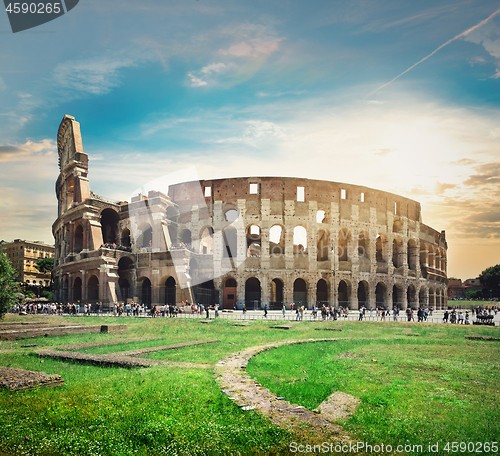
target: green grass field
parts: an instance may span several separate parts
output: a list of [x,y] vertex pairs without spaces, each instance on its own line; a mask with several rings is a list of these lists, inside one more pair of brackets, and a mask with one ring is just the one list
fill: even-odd
[[[244,348],[274,341],[332,337],[341,337],[347,340],[285,346],[262,353],[250,360],[247,371],[270,390],[292,402],[313,408],[337,390],[362,398],[357,414],[342,424],[355,440],[374,443],[394,444],[440,442],[493,442],[499,436],[500,342],[466,340],[464,334],[477,334],[500,337],[500,328],[384,322],[342,322],[343,332],[314,330],[334,322],[303,322],[286,331],[271,329],[273,322],[255,321],[244,327],[234,327],[231,320],[219,320],[205,325],[194,319],[120,319],[130,327],[124,335],[90,334],[0,342],[0,365],[62,375],[66,386],[17,392],[0,390],[0,455],[105,455],[216,454],[286,454],[292,441],[308,444],[318,443],[314,434],[304,429],[280,429],[256,411],[242,411],[222,393],[215,382],[213,368],[161,367],[130,369],[92,366],[37,357],[31,348],[19,348],[24,343],[36,343],[38,347],[135,337],[160,339],[87,349],[88,353],[106,353],[206,339],[219,339],[220,343],[189,347],[149,354],[148,358],[215,365],[220,358]],[[78,318],[78,323],[116,323],[117,318]],[[55,322],[75,321],[65,317],[54,317]]]

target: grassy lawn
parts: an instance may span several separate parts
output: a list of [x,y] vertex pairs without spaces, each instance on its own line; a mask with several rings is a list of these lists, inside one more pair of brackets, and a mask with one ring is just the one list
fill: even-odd
[[[0,342],[0,365],[62,375],[66,386],[18,392],[0,391],[0,455],[53,455],[270,454],[286,454],[291,441],[313,443],[314,437],[301,430],[279,428],[255,411],[242,411],[217,388],[212,368],[160,367],[129,369],[92,366],[36,357],[32,348],[20,348],[23,343],[36,343],[38,347],[137,337],[144,341],[84,349],[91,353],[107,353],[207,339],[219,339],[218,343],[153,353],[146,357],[170,361],[214,364],[222,357],[248,347],[280,340],[341,337],[347,340],[287,346],[262,353],[250,361],[247,371],[272,391],[295,403],[314,408],[334,391],[341,391],[360,397],[362,401],[357,413],[343,425],[355,440],[378,443],[445,441],[496,441],[498,437],[500,343],[465,340],[463,335],[471,333],[500,337],[500,329],[386,322],[342,322],[343,332],[315,330],[335,323],[331,322],[303,322],[286,331],[269,328],[276,322],[256,321],[245,327],[234,327],[231,320],[219,320],[205,325],[196,320],[123,318],[118,322],[130,325],[127,334],[87,334]],[[78,323],[117,323],[117,318],[77,318]],[[59,323],[76,321],[66,317],[54,317]]]

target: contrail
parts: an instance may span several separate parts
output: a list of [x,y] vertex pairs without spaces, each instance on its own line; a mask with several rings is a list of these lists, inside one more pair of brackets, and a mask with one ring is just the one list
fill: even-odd
[[389,85],[396,80],[433,55],[441,49],[452,42],[462,37],[466,36],[473,31],[480,27],[484,25],[494,17],[500,13],[500,9],[493,13],[487,18],[482,21],[476,25],[470,28],[451,39],[446,42],[440,46],[431,53],[416,63],[394,78],[388,82],[379,87],[375,90],[366,96],[370,96],[385,87]]

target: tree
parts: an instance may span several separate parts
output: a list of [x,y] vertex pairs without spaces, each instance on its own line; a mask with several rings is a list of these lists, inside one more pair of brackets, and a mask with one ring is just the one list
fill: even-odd
[[51,271],[52,271],[54,264],[54,258],[40,258],[35,265],[35,267],[39,272],[43,273],[47,273]]
[[466,290],[465,293],[466,298],[473,300],[478,300],[482,298],[483,298],[483,291],[481,290]]
[[490,297],[489,294],[493,297],[500,297],[500,264],[497,265],[490,267],[483,271],[479,276],[480,281],[483,286],[486,290],[485,293],[486,297]]
[[18,300],[16,294],[19,290],[15,279],[17,272],[12,266],[9,260],[5,254],[0,253],[0,319],[2,319],[5,314]]

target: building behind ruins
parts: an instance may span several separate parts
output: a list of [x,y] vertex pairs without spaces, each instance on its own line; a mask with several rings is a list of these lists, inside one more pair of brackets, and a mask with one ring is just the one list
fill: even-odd
[[54,246],[38,241],[31,241],[16,239],[12,242],[1,242],[0,247],[7,256],[11,263],[18,273],[16,281],[20,283],[25,283],[30,286],[47,287],[51,285],[51,275],[50,271],[46,272],[40,272],[35,266],[40,259],[54,257]]
[[112,202],[90,191],[88,176],[88,156],[83,150],[79,124],[72,116],[64,116],[58,131],[58,145],[60,173],[56,186],[58,217],[53,226],[56,248],[53,276],[57,301],[102,302],[104,307],[115,302],[134,300],[150,305],[182,302],[219,303],[226,308],[258,307],[266,304],[277,309],[293,303],[311,306],[325,303],[356,308],[361,305],[407,308],[426,304],[439,309],[446,305],[446,268],[447,248],[445,235],[422,223],[419,203],[397,195],[361,186],[300,178],[274,177],[252,177],[194,181],[169,186],[168,192],[149,191],[147,195],[135,195],[130,202]]

